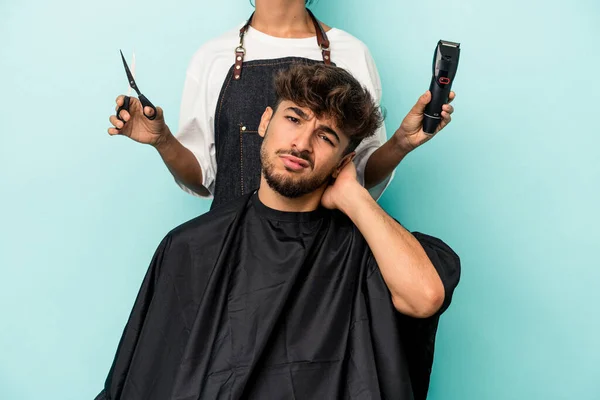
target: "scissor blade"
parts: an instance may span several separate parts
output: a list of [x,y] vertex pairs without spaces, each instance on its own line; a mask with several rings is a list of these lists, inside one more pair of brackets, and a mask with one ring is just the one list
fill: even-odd
[[[132,57],[131,73],[133,77],[134,80],[136,76],[136,63],[135,52],[133,52]],[[128,86],[128,92],[127,96],[131,96],[131,92],[132,90],[131,86]]]
[[138,89],[133,76],[129,68],[122,52],[123,51],[120,51],[125,70],[128,78],[130,87],[133,89],[140,95],[139,89]]

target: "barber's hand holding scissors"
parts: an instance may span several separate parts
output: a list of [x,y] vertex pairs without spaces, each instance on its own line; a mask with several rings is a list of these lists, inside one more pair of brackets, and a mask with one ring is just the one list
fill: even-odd
[[111,116],[109,120],[113,126],[107,130],[110,135],[121,135],[129,137],[138,142],[155,146],[159,145],[168,139],[170,132],[164,120],[163,111],[160,107],[155,107],[140,91],[128,66],[122,53],[120,53],[129,82],[130,88],[135,90],[139,98],[121,95],[116,100],[116,114]]
[[[116,110],[120,119],[115,115],[110,116],[110,121],[113,126],[107,130],[110,135],[121,135],[126,136],[138,142],[155,146],[166,140],[169,134],[169,130],[164,120],[163,111],[160,107],[156,107],[156,111],[147,105],[142,112],[142,103],[136,98],[122,95],[116,98]],[[129,104],[128,109],[122,108],[127,98],[129,99]],[[152,120],[147,117],[155,116]]]

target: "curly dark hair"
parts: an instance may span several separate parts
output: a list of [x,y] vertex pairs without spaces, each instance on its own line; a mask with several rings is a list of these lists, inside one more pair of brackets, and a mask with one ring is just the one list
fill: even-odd
[[339,67],[317,63],[311,64],[298,62],[291,65],[289,69],[280,70],[275,77],[275,85],[277,96],[276,110],[278,105],[284,100],[291,101],[299,106],[308,108],[318,117],[328,116],[333,119],[336,127],[349,137],[350,142],[345,152],[347,154],[355,150],[363,139],[372,135],[383,123],[384,117],[369,91],[363,86],[347,71]]

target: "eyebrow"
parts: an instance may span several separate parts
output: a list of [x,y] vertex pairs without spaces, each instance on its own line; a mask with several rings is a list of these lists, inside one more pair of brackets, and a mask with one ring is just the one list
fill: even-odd
[[[318,129],[327,133],[335,137],[338,143],[340,143],[341,142],[339,137],[337,133],[330,127],[326,125],[319,125]],[[304,111],[297,107],[289,107],[285,110],[290,110],[297,114],[299,117],[305,120],[309,120],[309,117]]]

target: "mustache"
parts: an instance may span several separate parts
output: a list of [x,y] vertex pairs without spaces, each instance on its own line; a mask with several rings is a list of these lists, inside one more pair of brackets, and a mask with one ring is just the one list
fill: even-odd
[[280,155],[284,154],[291,155],[298,158],[302,159],[308,162],[311,168],[313,167],[313,163],[309,153],[308,151],[304,151],[300,152],[296,150],[292,149],[288,150],[279,149],[281,150],[276,151],[276,155]]

